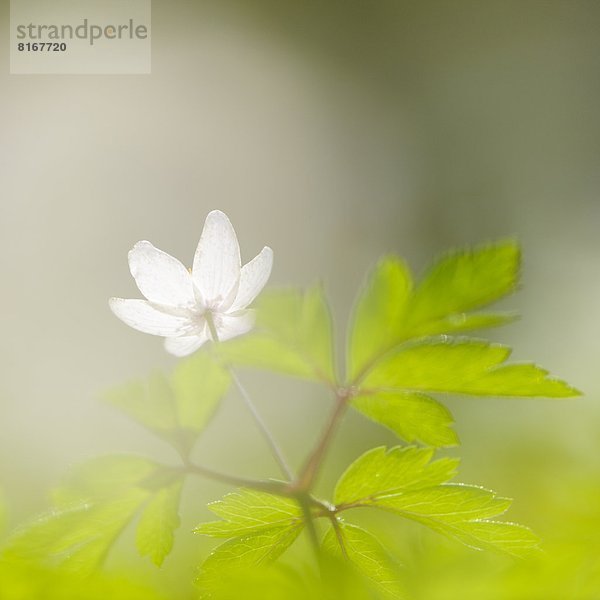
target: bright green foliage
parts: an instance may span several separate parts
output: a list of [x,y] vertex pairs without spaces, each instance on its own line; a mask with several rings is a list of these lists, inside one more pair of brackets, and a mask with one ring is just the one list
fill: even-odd
[[224,575],[231,572],[253,568],[266,566],[279,558],[297,538],[302,528],[301,521],[285,526],[280,526],[269,529],[261,529],[243,536],[233,538],[217,547],[202,564],[197,580],[202,597],[210,597],[212,589],[219,586]]
[[157,373],[146,382],[136,381],[116,389],[107,394],[107,401],[119,408],[151,431],[170,443],[184,455],[188,455],[199,434],[203,431],[229,386],[229,374],[206,353],[200,353],[178,365],[169,377]]
[[431,267],[415,287],[408,269],[400,259],[390,256],[380,261],[359,297],[350,330],[348,377],[353,382],[386,352],[411,338],[499,325],[512,319],[514,315],[467,314],[472,310],[486,306],[515,289],[519,274],[519,248],[514,242],[510,241],[467,250],[449,253]]
[[222,500],[211,503],[208,508],[223,520],[219,521],[200,524],[194,531],[204,535],[227,538],[249,534],[276,527],[288,527],[301,521],[302,513],[299,504],[290,498],[272,495],[264,492],[253,490],[243,490],[226,495]]
[[520,263],[520,250],[518,245],[513,239],[463,250],[452,251],[443,256],[430,267],[416,287],[411,302],[410,314],[407,319],[407,330],[420,335],[431,334],[430,328],[438,322],[453,316],[486,306],[513,291],[518,283]]
[[480,313],[470,314],[466,313],[452,314],[441,320],[434,322],[428,323],[426,329],[419,331],[414,329],[411,333],[411,338],[415,338],[449,333],[458,334],[466,331],[479,330],[497,327],[509,324],[517,320],[519,316],[513,312],[503,312],[501,313]]
[[401,578],[401,567],[395,562],[376,538],[365,530],[338,519],[336,528],[329,529],[323,541],[323,550],[329,554],[350,561],[360,573],[371,581],[375,588],[386,597],[400,599],[407,597]]
[[16,531],[9,539],[3,553],[4,558],[11,560],[26,560],[51,566],[60,566],[66,570],[88,575],[98,566],[122,530],[126,526],[149,495],[148,491],[133,489],[113,502],[104,502],[96,504],[81,503],[75,507],[49,511]]
[[[200,524],[194,532],[224,540],[201,565],[197,581],[202,598],[234,598],[242,581],[244,597],[277,598],[406,598],[402,571],[372,534],[343,520],[340,515],[348,510],[368,507],[394,513],[478,550],[489,549],[520,557],[533,553],[538,539],[524,526],[493,520],[506,511],[511,501],[481,487],[451,483],[459,461],[451,458],[433,460],[434,448],[458,444],[451,413],[429,394],[464,394],[480,396],[558,397],[577,396],[578,392],[533,364],[506,364],[511,352],[506,346],[456,335],[466,331],[501,325],[515,318],[510,314],[476,312],[511,292],[518,283],[519,249],[510,241],[445,255],[416,283],[403,261],[391,255],[380,261],[359,296],[349,329],[346,382],[337,381],[331,315],[322,287],[315,286],[302,293],[293,289],[263,294],[257,304],[257,326],[250,334],[213,346],[217,357],[204,351],[183,362],[168,376],[155,374],[146,382],[137,381],[110,393],[108,400],[175,448],[182,459],[180,467],[168,467],[142,457],[122,455],[97,458],[74,470],[54,495],[56,507],[11,535],[0,558],[19,565],[63,567],[58,572],[93,573],[119,535],[139,517],[135,536],[138,552],[160,567],[173,547],[175,530],[180,526],[179,507],[185,473],[207,474],[211,470],[193,464],[190,452],[229,386],[230,376],[223,362],[258,367],[318,382],[335,392],[338,410],[323,431],[333,432],[346,402],[370,419],[386,427],[408,442],[418,441],[430,447],[374,448],[352,463],[337,482],[332,505],[310,498],[311,517],[330,524],[319,560],[319,576],[271,564],[292,545],[304,527],[306,517],[292,491],[309,495],[322,460],[331,437],[323,437],[294,483],[276,488],[283,496],[243,488],[208,506],[220,520]],[[241,478],[214,474],[221,480],[246,482]],[[346,587],[334,574],[342,572]],[[262,481],[253,483],[260,489],[266,488]]]
[[302,514],[299,506],[294,500],[253,490],[242,490],[226,495],[223,500],[210,504],[209,508],[224,520],[200,525],[194,530],[198,533],[215,537],[233,538],[215,549],[202,565],[198,579],[199,588],[206,593],[218,585],[224,571],[242,570],[259,566],[264,566],[277,559],[296,539],[303,527]]
[[422,393],[398,391],[394,392],[382,391],[358,397],[352,399],[352,406],[370,419],[390,429],[400,437],[410,442],[418,441],[435,447],[458,445],[458,437],[452,426],[454,420],[448,409],[434,399]]
[[96,458],[76,468],[54,494],[57,508],[49,511],[17,530],[8,540],[2,555],[8,558],[58,566],[82,574],[89,574],[102,562],[113,543],[141,509],[145,508],[138,530],[138,544],[141,553],[149,555],[155,563],[160,564],[172,547],[172,531],[178,524],[177,507],[182,478],[177,471],[137,456],[118,455]]
[[281,290],[264,294],[257,300],[257,325],[254,333],[233,340],[220,345],[219,352],[227,360],[233,363],[272,370],[307,379],[331,383],[336,381],[333,355],[332,324],[330,310],[321,286],[315,286],[302,293],[296,290]]
[[444,338],[433,338],[408,346],[403,346],[387,355],[367,374],[361,384],[366,389],[390,389],[413,390],[444,393],[457,393],[477,395],[569,397],[578,393],[562,381],[547,378],[547,372],[531,364],[503,365],[510,354],[508,347],[479,340],[459,338]]
[[476,549],[492,549],[518,556],[530,555],[538,543],[537,537],[527,528],[510,523],[499,523],[487,520],[505,512],[512,502],[508,499],[497,497],[494,492],[475,486],[445,483],[454,476],[456,461],[449,459],[443,459],[431,462],[432,450],[410,447],[397,447],[387,451],[383,446],[366,452],[349,467],[339,480],[335,492],[335,501],[339,508],[373,507],[387,510],[421,523],[440,533],[454,538]]
[[548,378],[546,371],[532,364],[504,365],[510,354],[510,348],[476,339],[448,336],[469,330],[498,326],[514,320],[514,314],[473,313],[514,290],[518,282],[520,257],[518,247],[512,240],[447,254],[434,264],[416,285],[404,263],[393,255],[380,261],[359,296],[350,327],[348,349],[348,378],[356,396],[351,405],[369,418],[387,427],[409,442],[417,440],[437,447],[454,445],[459,441],[451,429],[452,415],[423,392],[526,397],[565,397],[578,395],[577,391],[561,381]]
[[352,380],[375,359],[397,344],[403,335],[403,317],[406,311],[413,287],[411,274],[404,262],[392,255],[380,261],[359,298],[355,310],[352,327],[350,333],[348,358],[349,368],[349,376]]
[[183,483],[180,479],[170,485],[159,490],[145,507],[139,521],[136,534],[136,542],[139,553],[143,556],[149,556],[157,566],[161,566],[166,556],[171,552],[174,541],[174,532],[180,525],[179,509],[181,492]]
[[[141,456],[124,454],[98,456],[72,468],[61,484],[53,493],[55,504],[60,507],[68,507],[83,501],[99,501],[108,500],[134,487],[143,487],[142,485],[163,470],[157,463]],[[165,474],[171,472],[165,470]]]
[[438,485],[449,480],[455,476],[458,463],[457,459],[445,458],[431,462],[433,450],[429,448],[397,447],[388,450],[382,446],[366,452],[348,467],[337,483],[334,494],[335,505],[361,503],[376,496],[405,491],[416,490]]

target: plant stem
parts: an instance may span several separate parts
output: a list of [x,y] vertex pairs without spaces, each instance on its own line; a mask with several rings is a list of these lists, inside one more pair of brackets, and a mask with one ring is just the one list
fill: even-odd
[[254,489],[282,496],[291,497],[292,493],[289,489],[289,484],[285,482],[281,482],[273,480],[258,480],[240,477],[224,473],[199,465],[187,461],[181,470],[184,472],[199,475],[216,481],[250,489]]
[[295,496],[302,510],[307,533],[317,561],[317,564],[320,564],[321,553],[318,536],[311,510],[311,504],[313,503],[313,499],[307,494],[301,493]]
[[323,460],[334,435],[338,425],[347,407],[348,400],[350,396],[347,390],[344,389],[336,391],[336,400],[334,408],[318,443],[306,462],[296,483],[296,487],[301,490],[310,491],[313,486],[322,464]]
[[[243,400],[268,444],[282,471],[289,481],[283,482],[247,479],[220,473],[204,467],[186,462],[186,471],[238,486],[259,490],[295,499],[300,505],[309,539],[319,565],[321,561],[321,551],[317,532],[311,507],[315,507],[325,512],[316,516],[329,516],[343,555],[347,556],[340,527],[335,514],[328,505],[314,498],[311,493],[328,449],[353,393],[352,388],[335,388],[335,406],[318,442],[306,461],[298,477],[296,479],[282,452],[234,370],[228,365],[229,373]],[[216,343],[220,342],[211,312],[207,311],[205,315],[212,339]]]
[[345,559],[348,559],[348,556],[339,522],[336,515],[332,514],[330,519],[339,545],[342,553]]
[[[230,375],[243,400],[251,414],[260,431],[267,442],[273,455],[286,478],[291,481],[294,477],[293,472],[268,427],[255,406],[246,390],[241,383],[237,375],[231,366],[226,367]],[[219,343],[219,338],[211,312],[207,311],[205,316],[213,342]]]
[[291,481],[295,477],[279,446],[270,431],[251,399],[248,393],[241,383],[235,371],[231,367],[227,367],[232,379],[248,409],[252,415],[257,425],[270,448],[284,475]]

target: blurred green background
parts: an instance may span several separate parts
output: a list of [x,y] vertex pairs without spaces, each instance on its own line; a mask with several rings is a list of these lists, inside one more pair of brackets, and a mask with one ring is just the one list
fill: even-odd
[[[445,248],[516,235],[524,248],[523,289],[504,306],[521,311],[523,319],[493,335],[515,347],[515,358],[535,360],[585,392],[584,399],[562,401],[450,400],[463,446],[452,452],[464,458],[460,480],[484,485],[516,499],[508,517],[531,525],[546,540],[549,557],[538,565],[518,565],[462,549],[414,527],[385,525],[388,539],[413,573],[415,597],[429,600],[463,598],[600,599],[600,439],[599,432],[600,246],[600,179],[600,3],[594,0],[407,0],[275,2],[271,0],[195,2],[153,0],[151,76],[8,76],[8,2],[3,1],[0,88],[0,227],[3,333],[0,343],[0,484],[7,502],[9,528],[48,505],[48,492],[69,465],[103,452],[139,450],[166,461],[175,460],[168,449],[99,400],[104,389],[175,363],[158,340],[127,328],[108,311],[108,296],[137,297],[125,257],[134,242],[143,239],[190,263],[206,213],[216,207],[226,212],[236,227],[245,260],[269,243],[277,257],[271,283],[303,285],[322,278],[334,304],[340,342],[354,297],[367,269],[385,252],[398,252],[418,270]],[[331,402],[319,389],[273,377],[243,373],[244,379],[293,460],[300,462]],[[208,513],[202,506],[227,488],[199,481],[188,488],[186,515],[175,552],[159,573],[136,556],[126,538],[108,562],[109,571],[135,573],[174,598],[193,597],[187,582],[209,546],[187,532]],[[197,451],[204,461],[247,475],[276,475],[263,443],[237,397],[228,398]],[[351,414],[340,432],[321,485],[323,494],[349,461],[374,443],[395,443],[391,435]]]

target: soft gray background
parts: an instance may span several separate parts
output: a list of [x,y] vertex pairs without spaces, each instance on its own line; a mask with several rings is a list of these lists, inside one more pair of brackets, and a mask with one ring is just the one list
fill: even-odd
[[[399,251],[419,270],[436,253],[448,247],[516,235],[525,247],[524,289],[505,306],[521,310],[524,320],[494,335],[515,346],[518,359],[534,359],[587,392],[587,399],[563,402],[474,400],[452,401],[464,447],[466,477],[494,487],[498,482],[485,466],[502,461],[519,435],[536,444],[551,441],[573,465],[585,463],[598,451],[598,363],[600,356],[599,128],[600,4],[594,1],[446,1],[304,2],[192,2],[155,0],[153,7],[153,72],[151,76],[8,76],[8,2],[3,2],[0,84],[0,256],[2,333],[0,344],[0,486],[6,490],[15,518],[44,507],[47,490],[68,465],[102,451],[145,450],[169,460],[168,450],[99,401],[103,389],[176,362],[164,353],[160,340],[130,330],[110,314],[107,297],[139,295],[127,270],[126,252],[142,238],[190,263],[206,212],[219,207],[232,218],[247,260],[269,243],[277,254],[272,283],[305,285],[319,278],[327,283],[341,330],[366,269],[384,252]],[[255,395],[267,388],[259,403],[293,457],[298,461],[330,401],[314,388],[244,375]],[[238,401],[230,397],[200,450],[206,463],[221,462],[233,470],[260,470],[264,448]],[[340,436],[349,443],[332,454],[332,473],[360,448],[383,438],[381,431],[351,416]],[[507,482],[502,492],[519,496],[520,484]]]

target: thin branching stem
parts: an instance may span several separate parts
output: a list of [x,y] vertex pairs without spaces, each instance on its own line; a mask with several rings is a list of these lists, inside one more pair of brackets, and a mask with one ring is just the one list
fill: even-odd
[[335,433],[338,425],[346,410],[350,396],[348,390],[344,389],[336,390],[335,404],[334,408],[319,440],[315,448],[308,458],[302,470],[296,483],[296,487],[302,490],[309,491],[312,489],[320,470],[327,451]]
[[340,524],[336,515],[332,513],[330,517],[331,523],[333,528],[341,551],[344,558],[348,560],[348,556],[344,541],[343,535],[341,529]]
[[317,563],[320,564],[321,554],[319,541],[314,519],[314,515],[312,514],[311,505],[313,503],[313,499],[307,494],[302,493],[295,496],[302,510],[304,521],[312,549],[313,549]]
[[[295,477],[279,446],[234,370],[228,366],[231,378],[272,452],[288,482],[246,479],[222,473],[197,465],[186,463],[186,471],[234,485],[263,491],[295,499],[300,505],[308,535],[318,563],[320,564],[321,554],[320,546],[314,517],[326,517],[330,519],[343,554],[346,555],[339,525],[335,514],[336,508],[315,498],[311,493],[334,435],[352,396],[352,388],[334,388],[335,406],[314,449],[309,455],[299,475]],[[213,342],[219,343],[219,337],[211,314],[207,311],[206,318]],[[317,510],[317,514],[313,514],[313,507]]]
[[225,473],[187,461],[181,470],[185,473],[198,475],[210,479],[238,487],[253,489],[287,497],[292,497],[292,493],[289,489],[289,483],[272,480],[260,480],[241,477]]
[[283,454],[281,449],[275,440],[269,429],[246,390],[240,381],[238,376],[232,368],[228,367],[230,375],[243,400],[246,405],[263,436],[267,442],[282,472],[290,482],[294,478],[294,474]]
[[[271,451],[281,470],[285,477],[290,481],[294,479],[294,474],[284,456],[282,451],[268,427],[266,423],[263,419],[247,391],[242,384],[232,367],[227,367],[232,380],[261,433],[269,446]],[[210,311],[206,311],[205,316],[212,339],[215,343],[219,343],[219,337]]]

